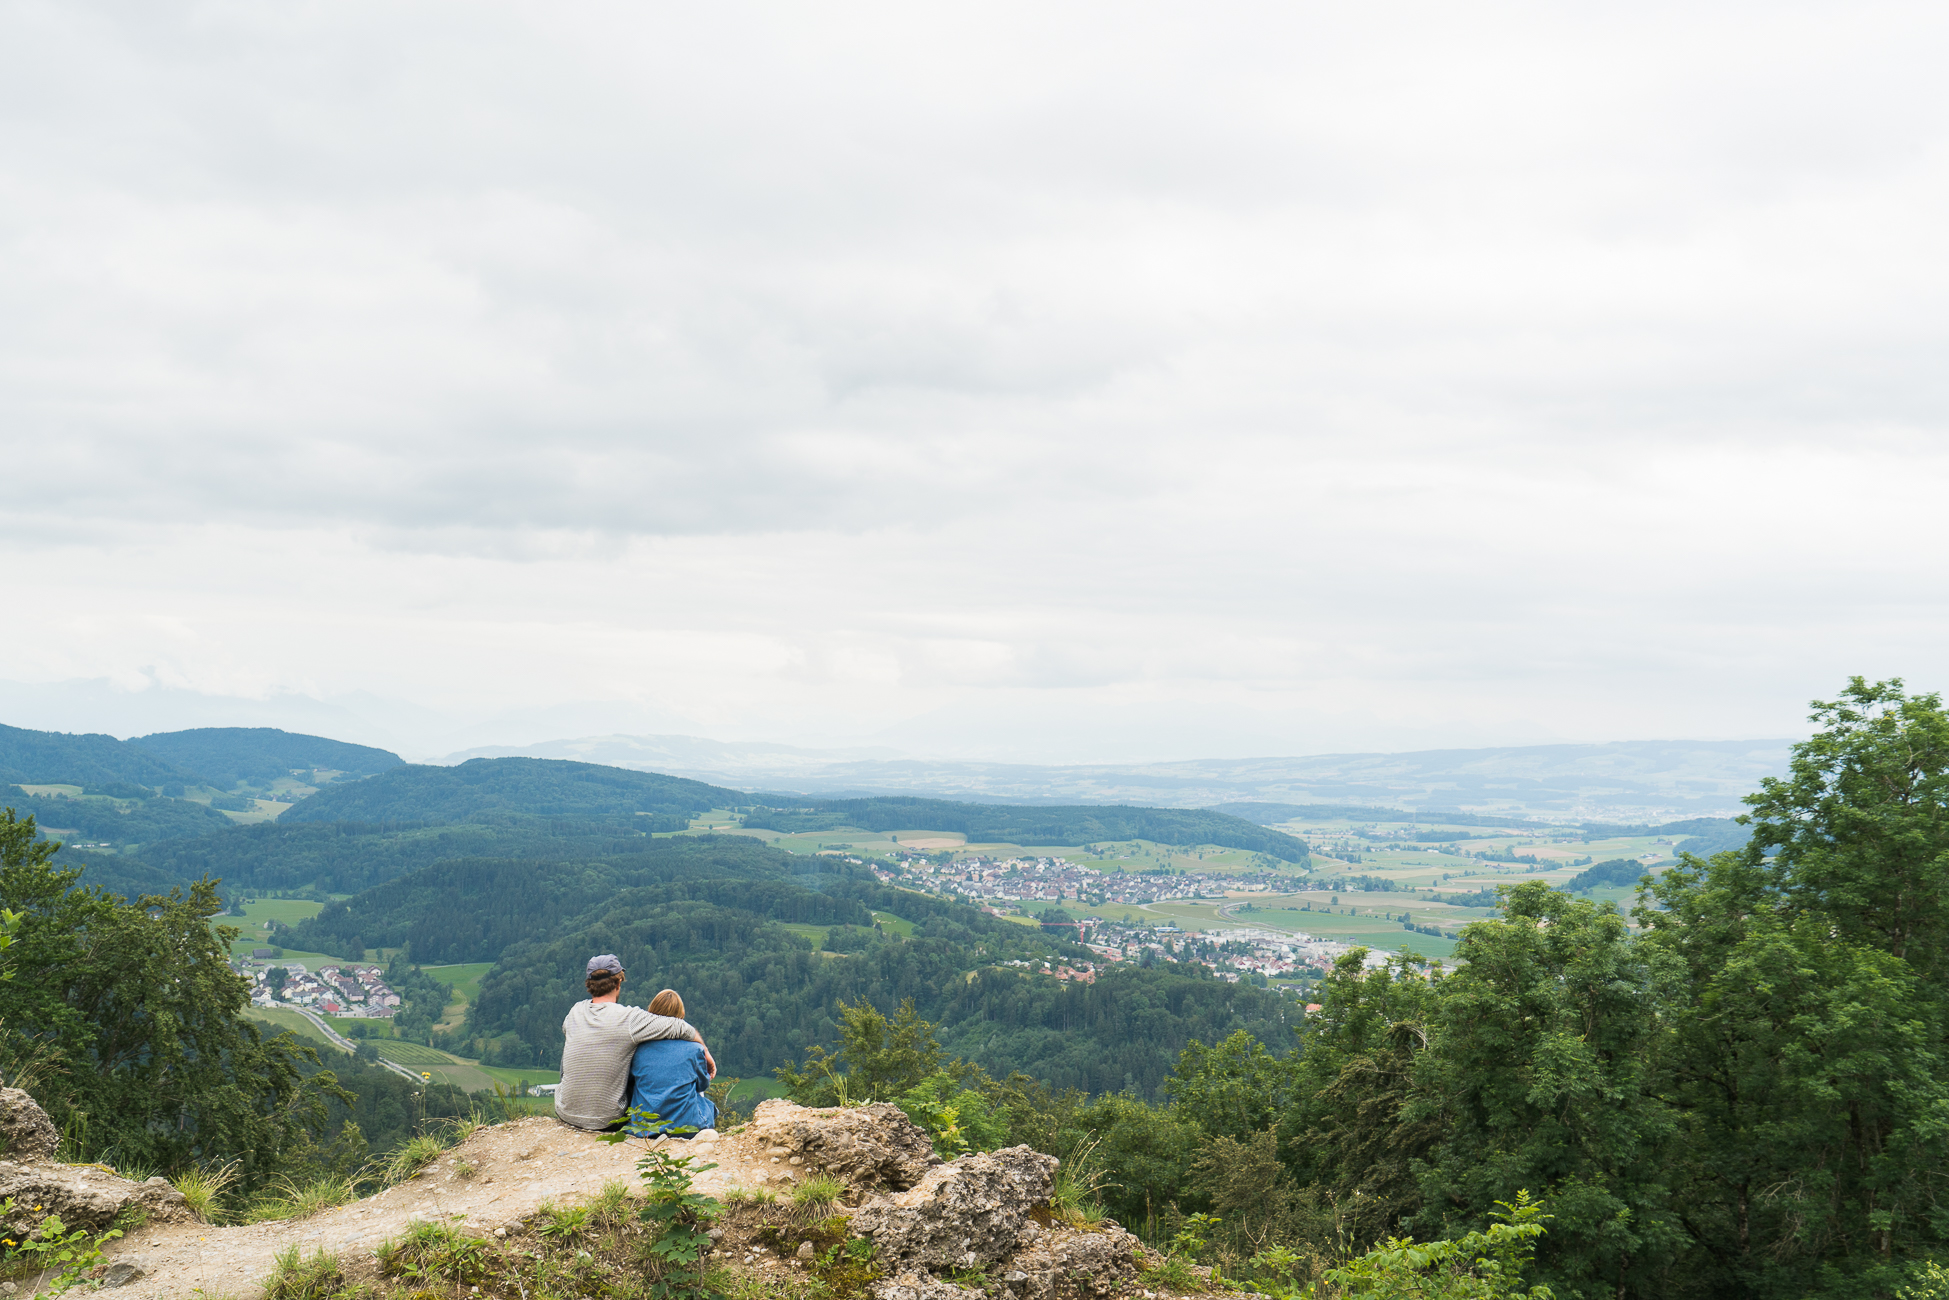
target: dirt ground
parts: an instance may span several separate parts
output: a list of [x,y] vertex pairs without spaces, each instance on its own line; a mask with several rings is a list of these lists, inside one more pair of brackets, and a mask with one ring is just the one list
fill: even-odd
[[[474,1235],[490,1236],[531,1215],[545,1201],[568,1205],[592,1197],[612,1181],[638,1186],[635,1162],[651,1140],[633,1139],[614,1145],[548,1118],[528,1118],[479,1130],[410,1180],[368,1198],[306,1219],[234,1226],[195,1224],[142,1227],[106,1248],[110,1263],[134,1262],[144,1275],[115,1290],[117,1296],[248,1300],[261,1294],[261,1281],[270,1274],[274,1255],[296,1242],[308,1253],[319,1247],[346,1260],[370,1262],[374,1248],[418,1220],[444,1218]],[[785,1157],[774,1157],[745,1138],[704,1133],[692,1140],[658,1139],[719,1164],[696,1179],[697,1190],[719,1196],[732,1187],[785,1189],[802,1176]],[[472,1167],[471,1175],[455,1171],[461,1163]],[[760,1260],[757,1267],[789,1267]]]

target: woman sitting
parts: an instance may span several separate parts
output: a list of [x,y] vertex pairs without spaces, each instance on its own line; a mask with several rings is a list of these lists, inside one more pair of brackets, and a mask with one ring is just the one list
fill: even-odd
[[[630,1122],[628,1132],[642,1137],[681,1129],[674,1136],[689,1137],[698,1131],[714,1130],[717,1116],[715,1104],[705,1095],[716,1066],[699,1043],[674,1038],[643,1042],[636,1049],[631,1063]],[[676,991],[664,988],[650,1003],[651,1014],[682,1020],[685,1006]]]

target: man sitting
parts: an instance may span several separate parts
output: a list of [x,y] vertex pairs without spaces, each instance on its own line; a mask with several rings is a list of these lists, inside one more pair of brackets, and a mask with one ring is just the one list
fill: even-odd
[[[715,1104],[704,1094],[716,1072],[715,1064],[701,1045],[680,1038],[644,1042],[636,1048],[632,1059],[629,1133],[643,1137],[673,1130],[687,1130],[674,1135],[689,1138],[699,1131],[714,1130],[717,1116]],[[682,999],[674,990],[664,989],[650,1002],[651,1013],[680,1020],[686,1015]]]
[[562,1024],[566,1040],[561,1081],[555,1100],[556,1118],[573,1127],[593,1131],[612,1131],[621,1128],[628,1100],[630,1063],[636,1046],[647,1041],[684,1039],[700,1053],[714,1075],[715,1065],[696,1030],[679,1017],[674,1018],[618,1003],[625,972],[617,956],[603,953],[588,960],[585,985],[591,997],[572,1006]]

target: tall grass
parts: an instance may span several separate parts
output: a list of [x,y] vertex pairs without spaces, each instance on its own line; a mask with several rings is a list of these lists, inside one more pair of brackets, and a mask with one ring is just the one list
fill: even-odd
[[304,1257],[301,1246],[295,1244],[275,1255],[273,1273],[263,1281],[264,1300],[334,1300],[343,1290],[346,1280],[336,1258],[317,1248],[309,1259]]
[[1106,1215],[1100,1199],[1102,1191],[1109,1181],[1107,1173],[1096,1160],[1096,1152],[1102,1138],[1091,1137],[1079,1143],[1059,1164],[1054,1177],[1050,1203],[1052,1216],[1072,1227],[1092,1227]]
[[383,1176],[388,1183],[404,1182],[417,1175],[425,1166],[438,1158],[447,1148],[447,1142],[439,1134],[426,1133],[411,1138],[388,1156],[382,1167]]
[[246,1208],[243,1218],[248,1222],[304,1219],[357,1199],[357,1190],[351,1180],[343,1177],[328,1177],[301,1184],[287,1177],[278,1180],[271,1189]]
[[232,1160],[226,1164],[211,1168],[192,1166],[174,1176],[171,1181],[176,1190],[183,1195],[187,1207],[200,1219],[206,1222],[216,1222],[222,1212],[220,1201],[222,1193],[237,1179],[240,1161]]

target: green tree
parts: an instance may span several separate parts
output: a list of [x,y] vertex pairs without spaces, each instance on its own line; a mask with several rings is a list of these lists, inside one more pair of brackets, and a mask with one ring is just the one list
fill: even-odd
[[1292,1103],[1277,1129],[1286,1158],[1301,1186],[1314,1188],[1325,1204],[1336,1207],[1346,1230],[1356,1242],[1373,1242],[1395,1232],[1422,1204],[1415,1171],[1443,1135],[1445,1118],[1440,1112],[1407,1114],[1415,1093],[1415,1062],[1429,1048],[1431,1028],[1444,981],[1439,967],[1415,957],[1398,957],[1375,969],[1364,965],[1369,950],[1357,947],[1340,957],[1320,985],[1321,1011],[1309,1015],[1298,1033],[1301,1047]]
[[1289,1104],[1298,1075],[1296,1054],[1276,1056],[1244,1030],[1237,1031],[1210,1049],[1195,1039],[1181,1052],[1175,1074],[1164,1086],[1180,1113],[1211,1134],[1241,1140],[1272,1127]]
[[891,1021],[864,997],[853,1004],[839,1003],[841,1048],[834,1054],[815,1044],[809,1048],[803,1069],[789,1062],[775,1072],[794,1100],[809,1105],[857,1104],[872,1099],[890,1100],[906,1093],[937,1073],[961,1073],[965,1067],[950,1070],[947,1056],[936,1040],[935,1026],[920,1017],[911,998],[904,999]]
[[13,952],[36,978],[0,983],[0,1021],[52,1070],[37,1095],[57,1122],[85,1133],[90,1152],[172,1169],[192,1160],[239,1159],[247,1184],[271,1174],[291,1150],[324,1128],[327,1098],[343,1095],[330,1071],[304,1078],[298,1062],[318,1060],[286,1032],[266,1040],[243,1016],[249,986],[229,968],[226,951],[236,930],[210,924],[223,908],[212,880],[129,904],[75,884],[80,869],[57,870],[49,862],[59,844],[36,841],[33,819],[18,820],[9,808],[0,818],[0,905],[24,913]]
[[1536,881],[1506,891],[1502,918],[1470,924],[1456,952],[1457,970],[1442,981],[1432,1049],[1417,1061],[1417,1096],[1402,1118],[1438,1117],[1445,1131],[1441,1148],[1419,1180],[1424,1203],[1416,1222],[1446,1238],[1486,1227],[1494,1207],[1526,1187],[1546,1189],[1555,1223],[1541,1253],[1540,1271],[1561,1296],[1663,1295],[1663,1267],[1683,1236],[1669,1207],[1662,1174],[1675,1119],[1653,1086],[1660,1017],[1651,997],[1651,970],[1615,906],[1570,897]]

